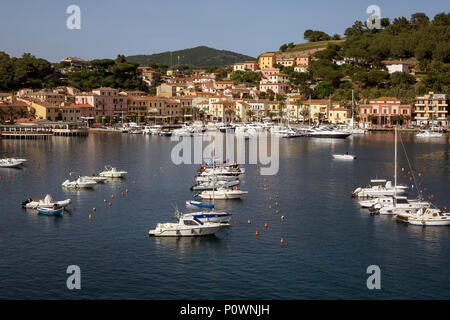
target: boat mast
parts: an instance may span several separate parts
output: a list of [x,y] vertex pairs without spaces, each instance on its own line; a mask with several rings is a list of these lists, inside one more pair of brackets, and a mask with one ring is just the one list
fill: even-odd
[[397,179],[397,126],[395,126],[395,159],[394,180],[394,208],[396,205],[396,197]]
[[352,112],[352,122],[351,120],[352,126],[352,130],[354,127],[354,91],[352,88],[352,106],[351,104]]

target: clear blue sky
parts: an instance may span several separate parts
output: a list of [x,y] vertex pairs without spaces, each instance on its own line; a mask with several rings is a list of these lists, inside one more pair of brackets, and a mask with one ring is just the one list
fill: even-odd
[[[156,53],[194,47],[200,45],[234,51],[256,57],[261,52],[277,50],[281,44],[290,42],[299,43],[303,42],[303,32],[307,29],[321,30],[331,34],[343,34],[344,30],[356,20],[364,21],[369,17],[365,10],[369,5],[376,4],[381,8],[381,16],[390,18],[401,16],[409,18],[412,13],[424,11],[431,19],[436,13],[449,11],[449,2],[442,0],[392,0],[388,1],[372,0],[342,0],[338,1],[310,0],[174,0],[52,0],[2,0],[0,12],[0,51],[4,51],[13,56],[19,56],[24,52],[29,52],[37,56],[55,62],[66,56],[77,56],[85,59],[102,58],[114,58],[118,53],[127,55]],[[66,8],[73,3],[81,7],[81,30],[70,30],[66,28]]]

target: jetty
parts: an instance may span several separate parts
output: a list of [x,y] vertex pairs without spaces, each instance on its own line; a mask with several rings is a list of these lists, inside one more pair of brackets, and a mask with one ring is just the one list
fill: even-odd
[[87,136],[89,132],[88,128],[82,124],[76,123],[65,123],[59,122],[55,123],[49,122],[44,123],[23,124],[13,125],[0,125],[0,137],[4,138],[15,139],[44,139],[48,138],[52,136]]

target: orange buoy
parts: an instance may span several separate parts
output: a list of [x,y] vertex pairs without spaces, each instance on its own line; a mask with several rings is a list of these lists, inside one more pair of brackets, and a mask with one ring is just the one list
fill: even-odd
[[268,224],[266,222],[264,226],[265,226],[265,230],[266,229],[268,228]]
[[279,214],[279,210],[276,210],[275,213],[278,214]]
[[421,177],[421,173],[418,173],[418,176]]
[[112,202],[110,202],[107,204],[111,207],[112,206]]
[[124,196],[124,192],[123,191],[121,192],[122,198]]
[[117,186],[117,190],[120,190],[120,186]]
[[284,240],[285,239],[281,238],[280,243],[283,244],[284,244]]
[[447,211],[447,207],[445,206],[443,207],[444,211]]
[[259,234],[258,230],[257,232],[256,230],[255,235],[258,236]]
[[268,206],[270,210],[272,207],[271,205]]
[[112,194],[111,197],[111,199],[114,199],[114,194]]

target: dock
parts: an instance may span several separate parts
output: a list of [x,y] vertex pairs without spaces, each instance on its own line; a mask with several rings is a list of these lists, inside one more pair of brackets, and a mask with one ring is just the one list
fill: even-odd
[[75,123],[47,123],[43,124],[39,123],[40,124],[20,125],[0,125],[0,137],[10,139],[46,139],[53,136],[87,136],[89,132],[88,128],[79,124]]

